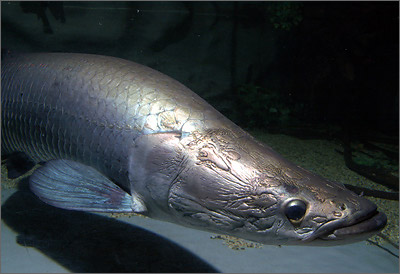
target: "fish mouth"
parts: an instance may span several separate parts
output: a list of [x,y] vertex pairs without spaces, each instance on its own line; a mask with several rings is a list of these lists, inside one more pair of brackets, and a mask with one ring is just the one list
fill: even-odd
[[381,230],[386,225],[387,219],[386,215],[381,212],[375,211],[364,218],[353,224],[334,230],[333,233],[336,237],[341,238],[358,234],[363,233],[374,233]]
[[359,241],[365,240],[377,233],[384,228],[387,222],[387,218],[385,214],[376,210],[369,213],[359,217],[355,218],[348,222],[335,224],[335,222],[330,223],[332,224],[326,223],[330,228],[329,230],[322,234],[317,236],[316,240],[321,240],[326,244],[328,240],[334,245],[338,244],[351,243]]
[[350,219],[334,220],[326,223],[317,230],[312,237],[305,240],[312,245],[320,245],[327,246],[347,244],[365,240],[369,238],[383,229],[387,222],[387,218],[385,214],[381,212],[378,212],[376,209],[368,213]]

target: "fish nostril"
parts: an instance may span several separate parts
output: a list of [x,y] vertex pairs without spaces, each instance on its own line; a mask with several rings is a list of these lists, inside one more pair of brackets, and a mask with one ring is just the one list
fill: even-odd
[[342,213],[340,212],[334,211],[333,214],[335,217],[341,217],[342,215]]
[[341,210],[346,210],[346,208],[347,208],[345,204],[341,204],[337,207]]
[[333,205],[337,207],[339,209],[343,211],[347,209],[347,208],[346,204],[342,203],[340,203],[334,200],[330,200],[329,202]]

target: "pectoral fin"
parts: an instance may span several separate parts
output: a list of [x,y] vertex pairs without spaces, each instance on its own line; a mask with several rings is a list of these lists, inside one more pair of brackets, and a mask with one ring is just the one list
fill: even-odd
[[64,160],[53,160],[48,162],[42,167],[36,170],[30,178],[30,188],[41,200],[48,204],[61,208],[75,210],[101,212],[134,212],[139,213],[145,211],[146,207],[138,195],[134,193],[133,197],[95,169],[89,166],[74,161]]

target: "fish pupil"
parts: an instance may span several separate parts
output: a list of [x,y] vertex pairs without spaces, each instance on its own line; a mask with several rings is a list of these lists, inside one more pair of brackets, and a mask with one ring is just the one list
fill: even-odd
[[285,210],[285,214],[289,220],[294,221],[298,221],[304,217],[307,207],[305,203],[301,200],[291,200],[286,206]]

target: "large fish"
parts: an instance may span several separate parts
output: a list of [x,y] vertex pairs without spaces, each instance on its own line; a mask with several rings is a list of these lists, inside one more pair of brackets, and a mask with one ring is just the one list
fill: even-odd
[[266,145],[259,142],[221,114],[188,88],[167,76],[150,68],[122,59],[96,55],[64,53],[39,53],[6,56],[2,63],[1,79],[2,127],[2,153],[22,151],[36,162],[47,162],[30,176],[30,188],[43,202],[65,209],[99,212],[132,212],[194,228],[232,235],[266,244],[293,245],[335,245],[364,240],[381,230],[386,224],[386,215],[378,212],[375,204],[353,193],[340,184],[326,180],[286,160]]

